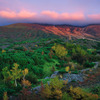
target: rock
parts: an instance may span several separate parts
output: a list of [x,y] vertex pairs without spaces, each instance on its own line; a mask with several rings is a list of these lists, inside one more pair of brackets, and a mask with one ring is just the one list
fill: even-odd
[[38,87],[32,88],[32,90],[39,91],[41,90],[41,86],[36,86]]
[[50,77],[46,77],[43,79],[50,79]]
[[60,71],[55,71],[54,73],[56,76],[59,72]]
[[77,81],[83,82],[84,81],[83,74],[72,74],[66,73],[64,74],[63,75],[63,80],[68,80],[68,83],[74,80]]
[[100,62],[92,62],[95,63],[94,68],[96,69],[98,67],[99,63]]
[[55,71],[51,76],[50,78],[54,78],[58,75],[59,71]]
[[89,68],[80,70],[81,72],[88,71],[91,69]]

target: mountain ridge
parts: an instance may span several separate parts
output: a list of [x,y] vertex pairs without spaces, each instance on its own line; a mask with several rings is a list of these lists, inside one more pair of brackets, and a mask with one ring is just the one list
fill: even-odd
[[[24,31],[26,31],[22,33],[26,35],[28,33],[29,33],[28,36],[29,37],[30,37],[34,34],[38,34],[39,31],[43,32],[42,33],[42,34],[46,35],[50,34],[51,33],[58,36],[63,37],[68,37],[70,39],[74,37],[74,38],[81,39],[81,38],[86,39],[84,38],[89,39],[99,39],[100,41],[100,24],[93,24],[85,26],[79,27],[81,26],[66,25],[65,24],[61,25],[54,25],[48,24],[50,25],[46,24],[40,24],[24,23],[16,23],[18,24],[13,24],[5,26],[0,27],[0,30],[4,31],[6,28],[10,33],[10,30],[13,36],[14,34],[12,33],[15,33],[14,29],[18,30],[16,31],[21,30],[19,31],[20,33],[22,29]],[[41,35],[41,33],[40,32],[39,34]],[[0,34],[1,36],[3,35],[1,34]],[[37,33],[34,33],[35,32]]]

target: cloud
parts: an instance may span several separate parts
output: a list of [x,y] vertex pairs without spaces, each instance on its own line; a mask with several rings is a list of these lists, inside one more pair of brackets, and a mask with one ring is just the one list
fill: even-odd
[[42,15],[53,18],[58,18],[59,16],[60,15],[56,12],[52,11],[42,11],[41,14]]
[[90,14],[92,15],[88,15],[88,18],[95,20],[100,20],[100,14]]
[[85,19],[85,17],[83,13],[62,13],[61,16],[63,19],[70,20],[81,20]]
[[11,9],[7,9],[5,10],[1,10],[0,13],[0,19],[2,22],[2,23],[6,21],[4,20],[8,20],[6,22],[8,21],[9,23],[12,22],[16,22],[14,23],[19,22],[24,22],[39,23],[52,23],[50,24],[55,23],[56,25],[56,23],[60,24],[58,23],[64,23],[68,24],[69,22],[69,24],[72,23],[82,23],[87,21],[88,20],[84,18],[86,18],[83,12],[68,13],[68,12],[63,13],[59,13],[54,11],[48,11],[50,10],[44,11],[40,11],[42,12],[38,13],[31,11],[31,12],[27,10],[23,9],[18,12],[10,10]]
[[11,12],[7,11],[0,11],[0,17],[7,18],[15,18],[16,17],[16,13],[12,11]]
[[23,19],[27,19],[36,17],[36,16],[41,19],[44,17],[47,19],[49,18],[53,20],[53,19],[58,20],[81,20],[85,19],[84,14],[82,13],[59,13],[52,11],[43,11],[39,14],[38,14],[34,12],[30,12],[26,10],[21,10],[20,12],[16,12],[9,10],[5,10],[7,11],[0,11],[0,17],[5,18],[12,19],[16,18]]
[[76,13],[78,12],[74,13],[60,13],[60,14],[56,12],[52,11],[42,11],[41,14],[42,16],[46,16],[50,18],[61,20],[81,20],[85,19],[84,13],[79,13],[81,12]]
[[33,12],[29,12],[27,11],[24,10],[20,11],[17,15],[17,17],[22,18],[31,18],[35,16],[37,14]]
[[17,12],[12,11],[8,10],[10,11],[0,11],[0,17],[5,18],[11,19],[14,18],[12,19],[17,18],[26,18],[24,19],[35,17],[36,15],[36,13],[27,11],[25,10],[21,10],[21,11],[17,13]]

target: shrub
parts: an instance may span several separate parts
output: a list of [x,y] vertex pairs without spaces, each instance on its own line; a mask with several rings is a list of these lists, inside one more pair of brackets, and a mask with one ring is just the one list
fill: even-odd
[[93,87],[91,90],[92,93],[97,94],[100,96],[100,85],[96,85],[98,86]]
[[13,49],[18,50],[24,51],[23,50],[25,49],[22,47],[16,47]]
[[31,82],[27,81],[29,80],[24,79],[23,81],[22,79],[22,85],[25,87],[30,87],[31,86]]
[[11,80],[14,81],[15,81],[15,85],[17,88],[17,79],[20,79],[22,75],[21,69],[17,68],[19,67],[19,64],[15,63],[12,65],[14,66],[11,70],[6,73],[8,73]]
[[48,76],[49,77],[53,72],[52,71],[52,67],[47,66],[46,68],[46,65],[43,69],[43,71],[44,77]]
[[74,100],[70,97],[72,96],[69,96],[69,94],[65,92],[64,92],[62,96],[62,100]]
[[55,44],[52,48],[55,52],[58,57],[60,58],[66,56],[66,54],[69,52],[67,52],[65,47],[64,46]]
[[66,42],[66,44],[65,44],[67,49],[70,50],[75,47],[75,45],[71,43]]
[[3,99],[4,100],[8,100],[7,92],[4,92]]
[[91,63],[88,61],[86,61],[84,65],[84,67],[90,67],[90,68],[94,66],[96,64],[92,62]]
[[2,49],[2,53],[5,53],[7,51],[3,50]]
[[68,71],[69,73],[70,68],[68,65],[65,69],[67,73]]
[[98,95],[97,94],[93,94],[85,92],[79,87],[77,87],[73,88],[72,85],[69,90],[69,94],[74,98],[72,99],[79,100],[97,100],[98,99]]
[[51,80],[49,85],[47,84],[46,84],[44,89],[41,91],[41,95],[42,95],[46,98],[50,98],[57,99],[57,100],[62,98],[62,91],[61,90],[63,86],[63,81],[59,80],[57,76],[56,78],[55,78]]
[[31,71],[26,75],[25,79],[26,78],[27,81],[28,79],[31,83],[36,84],[37,82],[37,78],[35,74]]
[[61,74],[66,73],[66,70],[60,70],[59,73]]
[[75,60],[80,63],[85,63],[83,62],[87,61],[88,57],[88,53],[83,49],[80,47],[75,47],[77,48],[73,50],[72,55],[72,59]]

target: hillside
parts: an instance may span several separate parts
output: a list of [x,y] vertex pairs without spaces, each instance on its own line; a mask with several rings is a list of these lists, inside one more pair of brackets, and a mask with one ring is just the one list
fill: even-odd
[[5,100],[5,98],[10,98],[7,100],[87,100],[99,100],[100,96],[100,42],[100,38],[99,29],[100,25],[91,25],[83,27],[79,27],[64,25],[51,25],[31,24],[15,24],[11,25],[5,26],[0,27],[0,82],[0,100]]
[[[99,65],[100,59],[100,55],[98,51],[100,51],[100,42],[99,42],[83,39],[72,40],[68,42],[63,41],[59,39],[51,39],[45,38],[47,39],[41,39],[17,42],[7,44],[1,43],[0,46],[0,58],[0,89],[0,100],[5,100],[2,98],[10,98],[7,100],[83,100],[87,100],[99,100],[100,96],[100,63]],[[50,83],[50,85],[47,84]],[[92,50],[91,48],[92,45]]]
[[14,24],[6,26],[0,27],[0,40],[5,41],[8,39],[12,40],[10,41],[15,41],[16,39],[16,41],[29,39],[40,38],[53,38],[58,37],[56,38],[60,37],[60,38],[62,37],[69,38],[69,40],[72,39],[80,39],[82,38],[99,40],[100,38],[100,25],[91,25],[83,27],[70,26],[66,25],[51,25],[37,24],[33,24],[21,23],[17,23],[19,24]]

